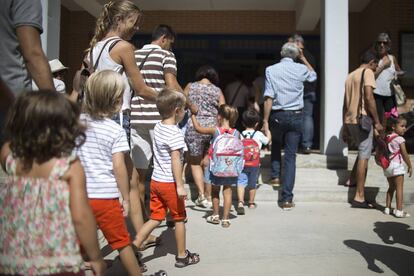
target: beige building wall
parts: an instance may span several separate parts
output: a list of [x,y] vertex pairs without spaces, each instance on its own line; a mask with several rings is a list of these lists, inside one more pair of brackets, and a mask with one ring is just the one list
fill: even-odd
[[[177,33],[194,34],[211,34],[288,35],[295,32],[296,20],[294,11],[144,11],[144,19],[141,33],[149,33],[158,23],[171,24]],[[350,13],[349,18],[349,52],[349,70],[351,71],[358,66],[360,54],[371,46],[378,33],[384,31],[389,32],[393,41],[393,53],[399,58],[399,31],[414,31],[414,0],[372,0],[368,6],[361,13]],[[70,67],[69,73],[67,77],[67,85],[71,87],[71,80],[75,71],[80,67],[82,56],[94,31],[95,19],[86,12],[70,11],[62,6],[61,15],[60,58],[64,64]],[[320,35],[319,23],[314,30],[303,34]],[[414,98],[414,91],[409,90],[411,94]]]

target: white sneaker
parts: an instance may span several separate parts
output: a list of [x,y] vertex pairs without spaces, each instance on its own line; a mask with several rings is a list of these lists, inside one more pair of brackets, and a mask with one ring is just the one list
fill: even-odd
[[410,214],[402,210],[400,210],[394,209],[393,214],[396,216],[394,217],[401,218],[410,217]]
[[385,213],[383,214],[390,215],[391,211],[390,208],[386,207],[383,212]]

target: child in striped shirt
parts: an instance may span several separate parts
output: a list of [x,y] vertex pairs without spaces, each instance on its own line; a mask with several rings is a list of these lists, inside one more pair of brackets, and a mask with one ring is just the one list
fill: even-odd
[[185,224],[186,214],[184,201],[187,197],[187,193],[183,185],[182,174],[182,167],[183,153],[186,148],[184,137],[177,124],[184,118],[186,99],[183,93],[167,89],[161,91],[156,100],[156,104],[163,121],[156,124],[154,130],[154,140],[153,144],[154,160],[154,170],[151,178],[150,189],[150,207],[151,213],[150,218],[144,225],[137,234],[134,244],[139,248],[154,229],[159,226],[166,217],[168,208],[171,217],[175,222],[175,233],[177,248],[177,253],[175,266],[179,268],[198,263],[200,260],[199,254],[189,252],[186,248],[186,236]]
[[[112,249],[119,251],[120,259],[129,275],[141,275],[141,270],[132,248],[130,239],[124,219],[128,214],[129,208],[129,181],[128,174],[124,159],[124,152],[130,152],[125,130],[111,118],[118,113],[121,107],[124,88],[124,82],[120,74],[110,70],[103,70],[91,75],[86,83],[86,89],[84,97],[84,113],[81,117],[86,124],[86,141],[78,151],[78,155],[85,170],[88,198],[98,225]],[[122,207],[119,201],[120,192],[122,196]]]

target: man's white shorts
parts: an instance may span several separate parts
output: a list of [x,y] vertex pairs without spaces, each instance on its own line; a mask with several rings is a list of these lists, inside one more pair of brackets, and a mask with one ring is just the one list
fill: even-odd
[[139,128],[135,127],[131,129],[131,157],[133,161],[135,168],[140,169],[148,169],[151,163],[151,160],[153,156],[153,151],[152,147],[154,138],[154,133],[153,129]]

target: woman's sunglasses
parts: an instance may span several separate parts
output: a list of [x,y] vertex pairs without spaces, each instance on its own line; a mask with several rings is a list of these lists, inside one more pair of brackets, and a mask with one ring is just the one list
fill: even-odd
[[384,44],[382,45],[387,45],[390,43],[387,41],[377,41],[378,46],[379,45]]

